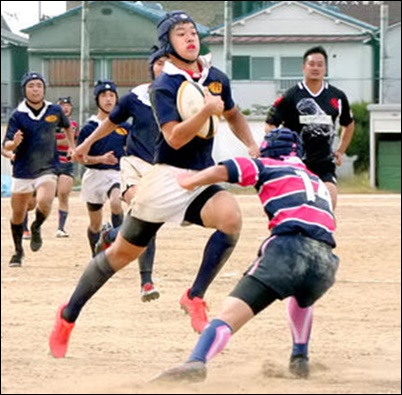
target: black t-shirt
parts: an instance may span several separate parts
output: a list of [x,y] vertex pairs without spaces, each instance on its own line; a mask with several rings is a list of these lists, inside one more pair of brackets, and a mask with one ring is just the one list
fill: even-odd
[[315,95],[308,89],[304,83],[301,83],[291,88],[282,96],[276,101],[269,111],[266,122],[277,126],[281,125],[299,133],[303,142],[305,154],[304,160],[307,165],[312,165],[317,164],[322,161],[333,157],[333,145],[334,139],[337,133],[338,117],[340,126],[349,126],[353,121],[350,106],[347,97],[342,91],[327,83],[324,83],[323,88],[319,93]]

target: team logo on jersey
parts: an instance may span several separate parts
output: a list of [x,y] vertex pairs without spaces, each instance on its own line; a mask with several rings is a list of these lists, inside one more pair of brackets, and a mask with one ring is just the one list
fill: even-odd
[[48,123],[53,123],[57,122],[59,118],[58,117],[57,115],[50,115],[46,117],[45,120]]
[[338,111],[339,111],[340,107],[340,103],[338,99],[334,98],[331,100],[331,104],[334,109]]
[[222,94],[223,90],[223,86],[222,83],[218,82],[212,82],[208,87],[209,91],[213,94],[218,95]]
[[115,132],[120,135],[125,136],[129,135],[128,134],[127,130],[121,127],[120,127],[116,129]]

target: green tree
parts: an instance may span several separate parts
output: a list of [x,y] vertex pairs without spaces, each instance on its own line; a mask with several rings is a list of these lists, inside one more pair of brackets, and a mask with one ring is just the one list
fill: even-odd
[[361,102],[359,103],[353,103],[351,106],[356,124],[354,136],[350,145],[347,151],[347,155],[351,156],[355,155],[359,156],[355,163],[355,169],[356,173],[366,172],[369,168],[370,158],[370,117],[367,109],[368,103]]

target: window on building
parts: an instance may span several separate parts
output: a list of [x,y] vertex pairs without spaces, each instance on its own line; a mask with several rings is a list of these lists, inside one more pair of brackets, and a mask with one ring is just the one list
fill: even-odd
[[274,58],[255,57],[257,58],[251,58],[251,79],[256,81],[261,80],[266,80],[273,79],[274,75]]
[[[80,59],[49,59],[47,62],[48,78],[48,82],[49,86],[72,87],[79,86],[80,82]],[[90,69],[90,80],[93,80],[93,62],[91,62]]]
[[148,74],[148,63],[146,59],[116,59],[112,61],[112,72],[113,78],[115,82],[118,86],[132,86],[140,84],[149,81],[150,78]]
[[260,57],[238,56],[234,56],[233,59],[233,68],[232,75],[234,80],[252,80],[256,81],[269,80],[274,78],[274,58],[268,57]]
[[301,57],[282,57],[281,60],[281,78],[299,78],[303,76],[302,66],[303,64],[303,58]]

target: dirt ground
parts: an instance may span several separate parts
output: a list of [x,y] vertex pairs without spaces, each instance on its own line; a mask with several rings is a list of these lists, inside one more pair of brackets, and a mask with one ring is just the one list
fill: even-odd
[[[54,360],[49,354],[47,342],[58,306],[67,300],[89,259],[89,249],[86,238],[86,211],[77,194],[71,200],[71,213],[67,227],[72,237],[63,240],[55,238],[57,203],[51,217],[43,228],[44,248],[34,255],[26,244],[26,257],[22,269],[10,269],[7,265],[13,250],[9,227],[10,207],[8,198],[1,201],[1,394],[104,394],[293,394],[401,394],[401,195],[341,195],[338,210],[337,254],[342,259],[336,285],[316,305],[311,347],[311,379],[295,381],[287,372],[291,341],[286,316],[285,303],[277,303],[265,311],[234,336],[226,350],[209,363],[208,377],[205,383],[179,386],[159,386],[148,384],[149,380],[164,369],[177,365],[187,358],[198,337],[191,329],[188,318],[180,310],[178,301],[195,276],[206,241],[211,232],[196,227],[184,228],[168,224],[158,234],[155,273],[156,282],[162,298],[150,304],[143,304],[139,297],[139,279],[136,262],[121,272],[96,295],[83,310],[72,336],[68,357],[63,360]],[[206,295],[212,318],[223,301],[254,257],[260,244],[267,235],[266,222],[256,196],[238,195],[244,218],[242,237],[233,255]]]

